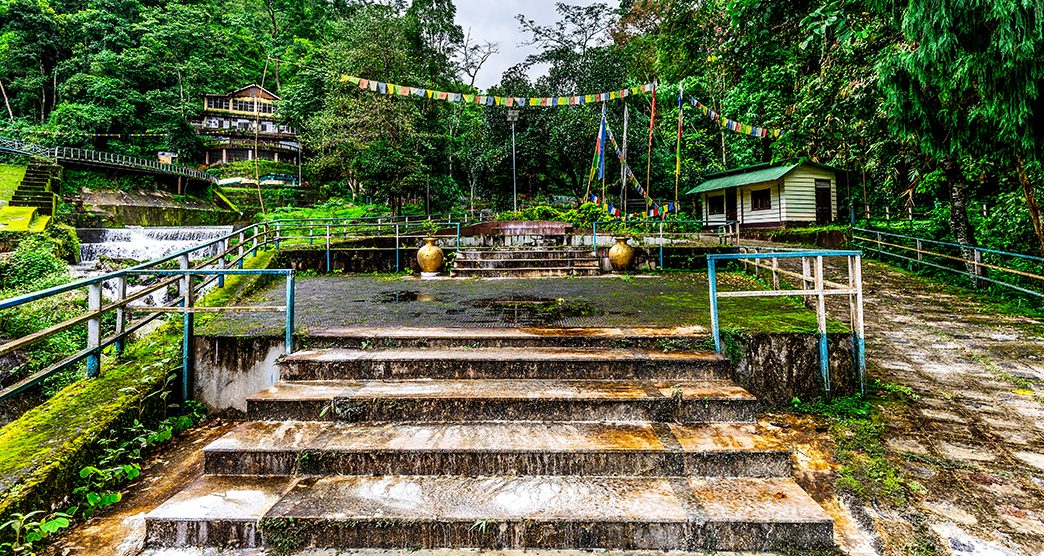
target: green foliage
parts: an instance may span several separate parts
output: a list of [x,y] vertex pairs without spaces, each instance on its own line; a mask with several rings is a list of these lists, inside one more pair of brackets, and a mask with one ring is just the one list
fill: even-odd
[[6,289],[21,290],[25,289],[29,286],[44,286],[59,283],[67,279],[68,275],[65,261],[56,255],[55,242],[39,234],[27,234],[19,244],[13,256],[0,262],[0,278]]
[[390,214],[389,208],[381,205],[375,205],[357,204],[341,198],[333,198],[312,207],[280,207],[267,213],[267,220],[343,218],[347,219],[360,218],[370,216],[381,216]]
[[874,379],[868,386],[869,396],[856,395],[808,402],[795,398],[790,405],[793,412],[822,416],[828,420],[835,442],[835,456],[840,464],[835,485],[839,491],[846,492],[865,500],[884,502],[896,508],[903,508],[910,496],[921,491],[922,487],[917,483],[905,477],[904,472],[887,458],[884,442],[886,429],[885,418],[888,408],[903,404],[918,397],[908,386],[886,383]]
[[148,426],[164,418],[161,401],[157,394],[142,404],[143,398],[162,388],[170,374],[170,369],[179,362],[180,337],[172,326],[164,326],[154,333],[129,345],[124,359],[105,358],[101,375],[93,380],[76,382],[0,429],[0,479],[6,487],[0,494],[0,517],[50,506],[68,497],[80,483],[79,471],[86,466],[98,467],[99,441],[128,426],[136,419]]
[[[65,259],[73,257],[80,247],[74,230],[66,226],[52,225],[43,233],[18,234],[17,247],[12,256],[0,258],[0,282],[4,287],[0,292],[0,298],[6,298],[65,283],[70,279]],[[0,338],[13,338],[22,337],[82,314],[85,308],[85,299],[82,292],[68,292],[0,311]],[[0,384],[9,385],[33,372],[40,370],[78,351],[85,345],[86,335],[85,324],[55,334],[21,350],[24,357],[0,373]],[[70,382],[79,371],[74,369],[49,378],[44,390],[49,395]],[[111,322],[114,316],[109,314],[105,321]]]
[[[151,398],[158,398],[162,404],[164,414],[177,407],[169,402],[171,386],[177,376],[171,374],[160,388],[139,398],[138,416],[131,425],[121,430],[112,432],[109,437],[98,442],[103,452],[97,463],[83,468],[78,472],[81,482],[72,492],[73,498],[78,501],[81,515],[88,520],[98,511],[118,503],[122,498],[119,489],[137,478],[141,472],[140,464],[146,454],[167,443],[176,435],[195,426],[206,419],[205,409],[197,402],[190,402],[189,411],[183,414],[166,416],[155,428],[147,428],[142,422],[145,416],[145,408]],[[139,394],[139,388],[132,386],[123,390]]]
[[47,513],[38,510],[26,513],[13,513],[7,521],[0,525],[0,535],[10,532],[13,540],[0,543],[0,553],[33,555],[38,544],[57,532],[70,526],[72,515],[61,512]]
[[528,207],[518,212],[510,211],[497,214],[497,220],[508,221],[553,221],[570,223],[578,230],[590,229],[595,221],[607,221],[612,219],[604,207],[591,203],[584,203],[578,208],[565,210],[554,207],[541,205]]

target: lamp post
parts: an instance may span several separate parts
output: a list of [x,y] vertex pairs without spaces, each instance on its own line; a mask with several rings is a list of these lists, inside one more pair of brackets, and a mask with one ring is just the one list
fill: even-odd
[[516,123],[520,114],[520,110],[507,110],[507,120],[511,123],[512,135],[512,162],[513,184],[513,211],[517,213],[517,183],[516,160],[515,135]]

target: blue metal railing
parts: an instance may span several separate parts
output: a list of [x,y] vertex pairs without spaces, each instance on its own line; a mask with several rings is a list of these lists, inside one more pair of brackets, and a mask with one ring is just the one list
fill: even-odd
[[44,157],[60,160],[91,163],[108,166],[173,175],[199,180],[215,184],[218,180],[213,176],[197,169],[179,165],[162,163],[157,160],[147,159],[125,155],[70,147],[45,147],[32,143],[10,138],[0,137],[0,151],[5,151]]
[[[711,326],[715,349],[720,354],[722,350],[720,331],[718,298],[726,297],[760,297],[802,296],[807,300],[814,298],[819,338],[819,365],[825,393],[829,396],[831,390],[827,331],[826,296],[835,295],[845,295],[849,297],[853,358],[861,393],[865,393],[865,340],[861,262],[862,252],[847,250],[788,250],[764,252],[750,252],[730,254],[711,254],[707,255]],[[718,291],[716,271],[718,262],[737,261],[753,265],[756,273],[761,268],[771,271],[772,290],[733,291],[725,292]],[[847,259],[848,271],[848,284],[835,283],[825,278],[824,261],[825,257],[843,257]],[[781,289],[780,275],[798,278],[802,286],[800,290]],[[802,274],[780,268],[779,262],[800,259],[802,267]],[[769,261],[770,265],[766,266],[763,261]]]
[[[101,369],[102,350],[112,345],[120,353],[129,337],[164,313],[184,313],[190,321],[192,313],[202,311],[287,310],[287,347],[292,350],[293,310],[293,272],[288,269],[244,269],[244,262],[272,246],[276,248],[289,244],[311,242],[320,237],[311,233],[312,229],[321,227],[325,230],[327,270],[330,268],[330,250],[333,239],[357,237],[361,234],[381,234],[386,229],[404,234],[415,233],[417,227],[433,226],[422,221],[369,224],[350,224],[341,219],[287,219],[254,224],[201,244],[125,269],[18,296],[0,301],[0,310],[13,308],[69,292],[87,289],[87,311],[83,314],[25,336],[0,344],[0,355],[10,353],[81,325],[87,326],[87,346],[71,355],[53,363],[12,385],[0,390],[0,401],[36,385],[45,379],[75,364],[85,361],[87,377],[97,377]],[[249,307],[199,308],[192,305],[192,298],[212,286],[223,287],[227,275],[260,275],[281,274],[288,276],[287,307]],[[178,295],[156,307],[131,306],[135,302],[174,286],[178,286]],[[132,293],[128,293],[128,279],[143,276],[156,278]],[[115,313],[115,324],[108,336],[103,337],[102,316]],[[114,298],[106,304],[101,291],[107,283],[115,290]],[[397,269],[400,259],[401,237],[413,237],[403,234],[395,242]],[[134,323],[129,322],[131,313],[152,313]],[[216,250],[216,254],[197,259],[196,253],[209,253]],[[455,227],[459,244],[460,223],[446,223]],[[294,235],[298,229],[309,229],[309,235]],[[191,321],[188,325],[186,337],[191,335]],[[178,269],[167,268],[176,260]],[[334,231],[331,224],[336,221],[338,230]],[[202,279],[194,284],[193,277]]]
[[[1027,281],[1020,285],[994,277],[987,276],[986,271],[991,270],[1030,280],[1029,284],[1036,284],[1040,287],[1044,287],[1044,275],[989,262],[985,256],[989,255],[996,259],[1003,259],[1032,262],[1036,267],[1044,263],[1044,257],[1035,256],[951,242],[908,236],[879,230],[863,228],[853,228],[853,241],[858,241],[865,250],[905,261],[911,264],[934,268],[968,277],[977,288],[983,283],[990,283],[1032,296],[1044,299],[1044,289],[1037,291],[1026,287]],[[925,245],[956,249],[958,254],[941,253],[927,249]],[[958,263],[959,268],[942,264],[945,262]],[[966,252],[972,255],[970,261],[962,255]],[[925,260],[932,257],[935,261]],[[903,245],[902,241],[912,245]]]

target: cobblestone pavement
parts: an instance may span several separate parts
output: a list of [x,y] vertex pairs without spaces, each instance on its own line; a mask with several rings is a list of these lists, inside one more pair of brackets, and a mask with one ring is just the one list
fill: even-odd
[[888,456],[925,489],[916,506],[901,512],[886,512],[873,505],[865,510],[882,542],[878,548],[885,554],[909,554],[910,539],[931,530],[939,537],[941,548],[953,554],[1044,555],[1044,382],[1044,323],[1030,318],[1006,315],[970,294],[913,276],[876,261],[864,262],[867,351],[871,377],[912,387],[919,397],[900,410],[886,414]]

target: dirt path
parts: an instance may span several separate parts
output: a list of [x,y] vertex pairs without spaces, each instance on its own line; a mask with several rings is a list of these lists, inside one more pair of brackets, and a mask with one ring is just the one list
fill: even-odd
[[925,489],[916,505],[901,512],[885,512],[873,506],[866,509],[887,554],[907,554],[911,536],[924,535],[929,529],[938,535],[942,550],[957,554],[1044,554],[1044,382],[1044,323],[1033,319],[1001,314],[972,295],[909,275],[881,263],[866,260],[864,268],[868,366],[871,377],[912,387],[919,397],[900,409],[886,414],[888,457]]

